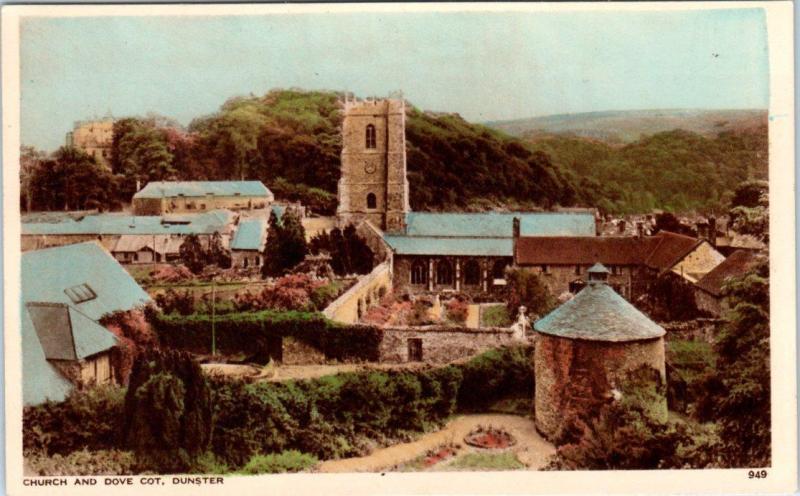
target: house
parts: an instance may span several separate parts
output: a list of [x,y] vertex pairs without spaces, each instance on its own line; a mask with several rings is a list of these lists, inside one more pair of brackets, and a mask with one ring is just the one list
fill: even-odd
[[22,247],[23,251],[97,240],[122,263],[170,262],[179,258],[179,248],[186,235],[195,234],[203,244],[207,244],[212,236],[219,233],[224,247],[228,246],[238,215],[229,210],[215,210],[210,212],[189,214],[154,216],[134,216],[123,214],[109,213],[83,216],[77,219],[67,217],[55,222],[22,222]]
[[21,276],[22,282],[21,307],[23,370],[23,400],[25,405],[35,405],[48,400],[62,401],[73,388],[115,381],[113,350],[116,345],[116,337],[98,323],[102,317],[119,311],[131,311],[149,303],[150,297],[100,243],[88,242],[22,253]]
[[727,280],[733,277],[740,277],[746,274],[765,257],[757,252],[746,250],[739,250],[734,252],[712,270],[699,280],[696,285],[695,297],[697,308],[719,318],[725,309],[723,294],[723,287]]
[[618,293],[631,300],[646,292],[651,280],[668,272],[675,273],[693,284],[724,260],[723,256],[712,247],[708,241],[665,231],[652,236],[598,237],[545,237],[520,236],[514,240],[514,265],[535,271],[540,274],[556,296],[565,292],[576,293],[586,284],[587,270],[598,261],[610,270],[608,284]]
[[267,231],[266,230],[266,221],[263,219],[247,219],[240,222],[231,243],[231,252],[232,266],[240,268],[260,267],[263,262],[263,258],[262,254],[265,244]]
[[274,194],[260,181],[155,181],[150,182],[133,196],[133,207],[135,215],[160,215],[170,213],[200,212],[218,209],[243,210],[266,209],[274,200]]

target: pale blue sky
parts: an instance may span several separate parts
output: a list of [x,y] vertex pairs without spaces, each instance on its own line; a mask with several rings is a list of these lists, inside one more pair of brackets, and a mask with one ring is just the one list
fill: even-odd
[[112,112],[116,117],[157,112],[188,124],[192,118],[214,112],[229,97],[253,93],[259,96],[278,86],[352,91],[360,96],[381,95],[400,89],[415,106],[430,110],[457,112],[473,122],[586,111],[667,108],[767,108],[769,100],[768,55],[764,12],[757,9],[670,12],[582,13],[392,13],[227,17],[130,17],[25,19],[21,31],[22,142],[51,151],[62,144],[74,121]]

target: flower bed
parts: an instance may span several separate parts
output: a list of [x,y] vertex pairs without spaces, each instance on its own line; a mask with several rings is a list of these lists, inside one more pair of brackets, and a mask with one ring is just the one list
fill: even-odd
[[488,449],[506,449],[516,444],[516,441],[511,434],[501,429],[490,427],[486,428],[480,427],[466,436],[464,440],[466,444],[477,448]]

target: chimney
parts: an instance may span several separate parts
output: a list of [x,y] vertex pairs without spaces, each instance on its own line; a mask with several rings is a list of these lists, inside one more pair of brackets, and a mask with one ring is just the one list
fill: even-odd
[[717,235],[716,218],[712,216],[708,220],[708,231],[709,235],[708,240],[711,245],[716,248],[717,240]]
[[512,248],[513,264],[516,265],[517,263],[517,251],[516,249],[518,241],[520,237],[520,217],[514,217],[512,222],[513,240]]
[[137,177],[136,182],[136,192],[140,191],[141,187],[140,181]]
[[520,222],[521,222],[519,217],[514,217],[513,220],[513,236],[515,239],[520,237]]

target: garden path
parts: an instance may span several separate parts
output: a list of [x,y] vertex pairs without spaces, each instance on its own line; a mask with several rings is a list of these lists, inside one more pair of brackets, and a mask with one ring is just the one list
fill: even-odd
[[502,414],[477,414],[460,416],[451,421],[441,430],[424,435],[415,441],[376,450],[368,456],[326,461],[317,466],[319,472],[378,472],[409,461],[443,444],[463,444],[463,438],[480,425],[502,428],[513,435],[518,443],[510,449],[529,470],[538,470],[545,466],[549,457],[555,453],[555,447],[537,433],[532,419],[522,416]]
[[467,308],[467,316],[465,322],[465,326],[468,328],[480,328],[480,305],[476,304],[469,304]]

